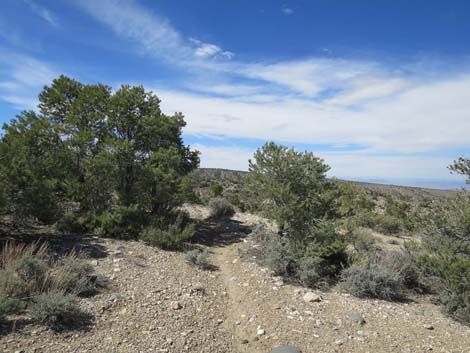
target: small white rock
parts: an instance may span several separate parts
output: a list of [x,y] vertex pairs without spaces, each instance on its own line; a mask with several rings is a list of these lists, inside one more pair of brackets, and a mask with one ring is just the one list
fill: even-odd
[[319,295],[312,292],[308,292],[303,296],[303,300],[306,302],[320,302],[322,301],[322,297]]

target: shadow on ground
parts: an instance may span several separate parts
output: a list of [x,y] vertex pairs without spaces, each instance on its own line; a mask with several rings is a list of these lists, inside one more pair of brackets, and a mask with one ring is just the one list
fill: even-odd
[[239,242],[251,232],[251,228],[238,221],[228,219],[226,220],[222,220],[206,219],[198,223],[196,227],[196,233],[193,239],[193,244],[199,244],[211,247],[216,246],[225,246]]
[[69,253],[74,252],[84,255],[86,257],[98,259],[108,256],[107,251],[100,238],[89,235],[63,234],[54,234],[38,232],[23,232],[20,234],[11,233],[7,234],[0,234],[0,251],[7,242],[26,243],[24,244],[36,243],[40,245],[44,243],[48,244],[50,254],[58,257]]

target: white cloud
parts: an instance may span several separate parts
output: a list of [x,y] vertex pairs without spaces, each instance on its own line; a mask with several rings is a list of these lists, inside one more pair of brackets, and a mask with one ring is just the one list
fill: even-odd
[[[470,76],[457,76],[444,81],[422,84],[415,84],[398,92],[394,90],[393,96],[367,102],[362,104],[360,110],[352,110],[328,101],[314,101],[287,95],[269,95],[260,100],[235,97],[223,98],[159,89],[154,89],[162,100],[162,106],[165,112],[184,111],[188,121],[187,132],[197,134],[217,134],[231,137],[286,141],[295,143],[345,145],[351,144],[364,145],[374,152],[398,152],[402,153],[429,152],[439,149],[469,147],[468,136],[470,129],[470,91],[465,87],[470,87]],[[233,119],[226,119],[228,113]]]
[[290,8],[286,7],[282,9],[282,11],[285,15],[289,16],[293,14],[294,12],[294,10]]
[[252,158],[254,151],[245,148],[235,147],[218,147],[208,146],[201,144],[196,144],[191,147],[201,152],[201,167],[214,168],[220,168],[236,170],[248,170],[248,159]]
[[363,76],[369,76],[378,70],[377,64],[369,62],[362,62],[353,60],[314,58],[309,59],[274,63],[273,64],[261,63],[241,65],[236,68],[237,73],[253,79],[258,79],[277,84],[291,90],[295,93],[302,94],[307,96],[314,97],[326,89],[341,89],[353,79],[359,79]]
[[220,47],[214,44],[206,43],[196,39],[190,37],[190,41],[197,47],[194,52],[195,56],[201,58],[222,57],[228,59],[233,59],[234,53],[227,51],[225,51]]
[[330,103],[344,105],[355,105],[370,100],[387,98],[406,89],[411,84],[402,78],[360,78],[355,80],[350,83],[350,87],[345,88],[345,92],[336,96],[330,100]]
[[56,17],[51,11],[44,7],[39,5],[31,0],[23,0],[31,9],[36,14],[51,25],[55,27],[59,27],[59,23]]

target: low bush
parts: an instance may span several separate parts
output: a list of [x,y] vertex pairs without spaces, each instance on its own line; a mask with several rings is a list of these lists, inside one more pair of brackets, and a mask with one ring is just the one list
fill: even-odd
[[128,207],[120,206],[111,211],[107,211],[95,218],[95,228],[94,232],[96,235],[118,239],[136,239],[142,229],[147,222],[145,215],[138,205],[133,205]]
[[379,263],[371,263],[364,266],[362,265],[353,265],[342,272],[341,277],[341,287],[348,292],[353,295],[360,298],[374,298],[388,300],[397,300],[402,298],[404,289],[402,277],[400,273]]
[[24,308],[22,301],[16,298],[0,298],[0,321],[4,320],[6,315],[16,313]]
[[470,193],[462,192],[458,197],[445,201],[435,209],[429,218],[422,239],[420,248],[416,251],[414,266],[420,277],[424,279],[428,289],[437,294],[439,301],[443,306],[444,311],[454,319],[470,326],[470,239],[469,235],[470,223]]
[[73,322],[80,312],[75,305],[75,295],[91,294],[97,290],[97,285],[92,280],[93,267],[81,260],[77,254],[73,253],[55,260],[47,255],[47,245],[38,246],[37,244],[23,245],[25,244],[6,243],[0,254],[0,317],[4,318],[7,315],[25,309],[39,322],[43,322],[52,325]]
[[39,323],[47,325],[55,329],[61,329],[66,327],[75,326],[86,316],[78,304],[75,296],[71,294],[66,294],[60,291],[54,291],[50,292],[44,293],[34,297],[30,306],[30,315],[33,320]]
[[318,286],[322,281],[326,282],[327,277],[324,274],[324,265],[328,266],[323,259],[317,256],[304,256],[298,261],[297,270],[297,275],[302,284],[306,286],[311,287]]
[[208,252],[204,250],[195,249],[187,252],[186,251],[185,257],[186,261],[191,264],[195,265],[201,268],[202,269],[210,269],[211,267],[209,260],[209,254]]
[[297,273],[297,260],[295,252],[291,244],[287,238],[275,234],[270,238],[268,242],[264,254],[264,261],[267,266],[273,271],[274,275],[279,276],[295,276]]
[[443,291],[440,293],[439,298],[444,307],[444,311],[450,316],[459,322],[470,325],[470,259],[459,258],[452,261],[446,271],[446,276],[441,278],[443,282]]
[[327,222],[321,222],[312,230],[306,240],[300,242],[284,236],[273,234],[268,239],[264,253],[264,260],[266,265],[277,275],[288,277],[310,287],[318,286],[333,281],[342,268],[347,265],[346,245],[338,236],[335,231],[333,223]]
[[48,264],[42,259],[33,255],[29,255],[31,256],[26,256],[16,262],[14,267],[16,272],[20,278],[26,282],[40,283],[44,281],[48,271]]
[[0,298],[16,298],[21,299],[28,296],[28,284],[15,273],[14,271],[6,269],[2,269],[4,270],[0,270]]
[[194,236],[195,230],[194,224],[184,224],[186,223],[183,216],[179,215],[178,216],[174,223],[167,226],[163,225],[151,226],[144,228],[140,234],[140,239],[149,245],[159,247],[165,249],[174,249],[179,248],[182,244],[190,239]]
[[404,225],[402,220],[394,216],[386,215],[379,215],[375,215],[373,219],[374,224],[373,228],[384,234],[389,235],[396,234],[400,233],[403,229]]
[[232,217],[235,213],[235,211],[233,207],[226,199],[220,198],[214,198],[216,199],[211,199],[209,203],[210,213],[210,217],[213,218],[217,219],[224,218],[228,218]]
[[373,236],[370,230],[363,228],[359,228],[352,232],[352,243],[357,254],[360,256],[368,255],[377,251],[377,246]]
[[222,196],[223,190],[223,186],[219,183],[214,181],[214,182],[211,183],[210,187],[213,197],[217,197],[215,198]]
[[244,202],[241,201],[239,196],[235,193],[231,193],[226,196],[227,201],[229,201],[229,203],[235,207],[236,207],[242,212],[244,212],[246,209]]

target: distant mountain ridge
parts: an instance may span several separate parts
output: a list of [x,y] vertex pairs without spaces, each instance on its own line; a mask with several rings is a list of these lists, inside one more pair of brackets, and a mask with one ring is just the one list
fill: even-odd
[[[340,182],[351,182],[360,187],[370,192],[384,194],[407,197],[434,198],[450,197],[454,195],[458,192],[458,186],[454,189],[444,189],[413,186],[407,186],[381,183],[363,180],[352,180],[336,179]],[[197,178],[202,178],[216,180],[229,180],[233,182],[240,182],[242,178],[248,176],[250,172],[244,171],[216,168],[199,168],[193,171],[193,175]]]

